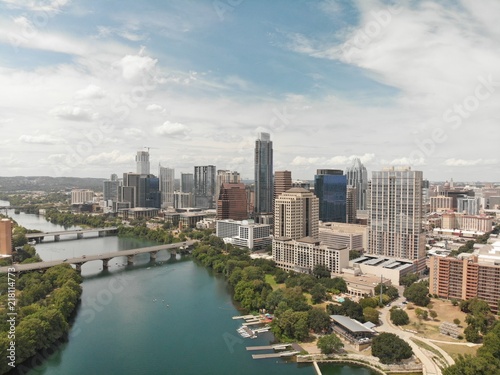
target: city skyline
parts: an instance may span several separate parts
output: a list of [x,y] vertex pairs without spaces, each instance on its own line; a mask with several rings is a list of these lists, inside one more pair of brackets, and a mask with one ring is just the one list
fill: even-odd
[[[495,105],[500,97],[500,35],[495,15],[500,14],[500,3],[493,1],[427,1],[403,2],[396,7],[385,1],[319,1],[295,3],[292,8],[287,1],[264,2],[171,1],[166,4],[109,1],[103,4],[78,1],[22,2],[0,1],[0,83],[2,87],[0,124],[2,176],[40,175],[108,178],[110,174],[132,171],[135,152],[151,148],[151,165],[170,165],[180,172],[191,172],[193,166],[210,164],[222,169],[239,171],[243,179],[252,177],[254,139],[258,132],[270,132],[274,145],[274,170],[291,170],[295,179],[312,179],[317,168],[345,169],[357,156],[370,172],[391,165],[408,165],[423,172],[428,180],[482,181],[499,182],[496,125],[500,116]],[[478,137],[466,136],[479,130]]]

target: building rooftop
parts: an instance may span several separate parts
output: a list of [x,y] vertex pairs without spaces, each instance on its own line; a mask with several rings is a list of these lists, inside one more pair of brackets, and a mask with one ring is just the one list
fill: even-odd
[[374,333],[376,332],[372,329],[364,325],[358,321],[354,319],[352,319],[346,316],[338,315],[330,315],[331,320],[333,320],[341,325],[350,331],[355,333],[364,332]]

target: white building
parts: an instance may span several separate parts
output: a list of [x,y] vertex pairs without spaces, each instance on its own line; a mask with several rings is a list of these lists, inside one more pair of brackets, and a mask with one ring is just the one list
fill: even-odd
[[161,200],[163,208],[174,207],[174,194],[175,172],[175,168],[162,167],[160,163],[159,168],[159,186],[161,194]]
[[264,248],[272,243],[272,239],[270,233],[270,225],[266,224],[257,224],[250,220],[237,221],[228,219],[226,220],[216,220],[216,236],[225,239],[229,239],[225,242],[229,242],[237,246],[246,247],[250,249],[257,249]]
[[334,222],[328,222],[326,223],[320,222],[319,227],[319,239],[322,243],[322,244],[337,248],[342,247],[346,247],[350,250],[355,250],[362,251],[367,249],[368,245],[368,227],[365,225],[340,223]]
[[136,173],[140,175],[143,175],[150,174],[150,167],[149,152],[145,151],[138,151],[135,158],[136,162]]
[[82,204],[86,203],[93,202],[94,195],[94,191],[86,189],[73,189],[71,192],[71,204],[74,205]]

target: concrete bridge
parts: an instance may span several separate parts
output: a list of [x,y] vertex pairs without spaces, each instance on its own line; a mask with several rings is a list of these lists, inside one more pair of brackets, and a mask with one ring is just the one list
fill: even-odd
[[85,233],[93,233],[97,232],[99,237],[103,237],[106,233],[110,232],[112,233],[116,233],[118,228],[116,227],[108,227],[104,228],[98,228],[82,229],[62,231],[49,232],[29,233],[25,235],[28,240],[34,240],[38,243],[42,242],[45,237],[54,237],[54,241],[57,242],[60,240],[60,235],[72,235],[76,234],[76,239],[81,239]]
[[75,265],[76,270],[80,272],[83,264],[90,261],[101,260],[103,263],[103,269],[108,269],[110,260],[116,257],[126,256],[128,265],[134,264],[135,259],[135,255],[146,253],[150,253],[150,261],[155,261],[158,252],[164,250],[171,250],[171,254],[176,254],[177,249],[191,247],[198,240],[192,240],[178,243],[125,250],[102,254],[94,255],[84,255],[77,257],[61,260],[48,261],[26,264],[16,264],[5,267],[0,267],[0,273],[7,273],[9,268],[14,268],[16,272],[21,272],[46,269],[63,263]]

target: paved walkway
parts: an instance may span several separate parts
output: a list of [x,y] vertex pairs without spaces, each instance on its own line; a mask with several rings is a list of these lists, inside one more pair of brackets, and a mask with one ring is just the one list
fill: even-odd
[[[380,319],[384,323],[376,329],[380,332],[385,332],[394,333],[407,342],[412,347],[413,351],[417,357],[422,362],[424,375],[441,375],[442,373],[440,368],[436,362],[432,358],[437,356],[435,354],[418,346],[411,338],[415,338],[428,345],[440,353],[447,365],[451,365],[455,363],[452,357],[442,349],[433,343],[431,340],[417,336],[411,332],[405,331],[398,327],[393,325],[390,321],[389,314],[389,307],[384,307],[381,311]],[[398,305],[405,299],[400,297],[391,304]]]

